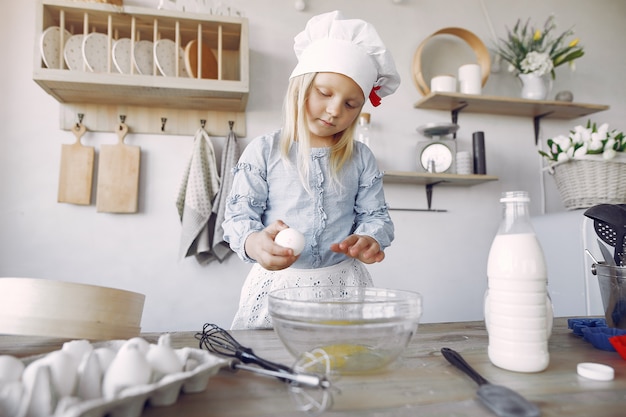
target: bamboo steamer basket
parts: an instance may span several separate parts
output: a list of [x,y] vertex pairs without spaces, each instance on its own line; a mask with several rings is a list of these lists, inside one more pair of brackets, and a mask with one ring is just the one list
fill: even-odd
[[53,337],[58,338],[100,340],[130,338],[139,335],[145,295],[129,291],[99,286],[43,279],[6,277],[0,279],[0,334]]

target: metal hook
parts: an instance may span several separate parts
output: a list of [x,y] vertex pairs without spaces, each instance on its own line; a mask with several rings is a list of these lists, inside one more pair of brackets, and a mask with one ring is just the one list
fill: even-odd
[[121,123],[125,123],[126,115],[119,115],[119,118]]
[[167,121],[167,118],[163,117],[161,117],[161,131],[163,132],[165,129],[165,125]]
[[81,125],[84,117],[84,114],[82,113],[78,113],[77,116],[78,120],[76,124],[77,129],[79,126],[80,128],[80,123]]
[[228,124],[229,122],[229,127],[232,132],[233,128],[235,122],[233,121],[229,121]]
[[200,122],[201,128],[203,128],[204,129],[206,124],[206,120],[205,119],[201,119]]

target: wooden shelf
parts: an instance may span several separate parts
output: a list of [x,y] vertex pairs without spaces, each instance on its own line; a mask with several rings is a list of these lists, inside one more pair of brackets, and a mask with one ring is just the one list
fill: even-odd
[[[131,108],[158,109],[158,113],[148,115],[158,121],[166,109],[189,112],[176,120],[168,120],[168,126],[179,126],[176,131],[166,132],[172,134],[186,134],[197,129],[201,122],[195,116],[201,111],[201,119],[218,120],[220,129],[228,131],[228,120],[237,120],[236,126],[245,133],[245,113],[249,91],[249,67],[248,22],[246,18],[185,12],[67,0],[39,0],[36,21],[35,42],[39,43],[45,29],[56,26],[65,28],[72,36],[95,32],[108,35],[107,71],[99,73],[68,69],[61,56],[59,68],[47,68],[37,46],[34,57],[33,80],[61,104],[71,105],[73,112],[84,113],[86,123],[107,117],[116,125],[118,114],[110,115],[111,109],[119,106],[122,115],[126,106]],[[112,47],[116,39],[129,38],[131,43],[146,40],[155,42],[161,39],[170,39],[183,49],[178,56],[178,76],[162,76],[155,62],[152,74],[141,74],[131,65],[130,75],[118,73],[111,56]],[[192,40],[209,47],[217,62],[217,75],[212,78],[188,78],[184,69],[184,48]],[[138,133],[152,133],[161,125],[152,123],[150,129],[139,132],[132,129],[133,120],[129,118],[128,123],[132,130]],[[93,112],[93,105],[100,105],[97,114],[89,115],[87,109]],[[59,47],[62,54],[62,44],[68,39],[61,39]],[[215,113],[207,116],[207,112]]]
[[441,173],[429,173],[398,171],[385,171],[383,179],[384,183],[410,184],[421,185],[425,186],[427,202],[427,208],[423,209],[390,207],[390,210],[403,211],[414,211],[445,212],[448,210],[432,209],[432,193],[434,186],[442,185],[443,186],[471,186],[491,181],[495,181],[499,179],[494,176],[473,174],[469,175],[465,175]]
[[540,117],[550,119],[573,119],[609,109],[608,105],[598,105],[557,101],[535,100],[530,100],[517,98],[449,93],[442,93],[438,92],[428,94],[415,104],[415,108],[464,112],[532,117]]
[[489,175],[479,175],[475,174],[467,175],[450,174],[442,173],[425,173],[415,172],[393,171],[386,171],[383,178],[384,182],[393,183],[398,183],[422,185],[437,185],[460,186],[471,186],[491,181],[498,181],[497,177]]

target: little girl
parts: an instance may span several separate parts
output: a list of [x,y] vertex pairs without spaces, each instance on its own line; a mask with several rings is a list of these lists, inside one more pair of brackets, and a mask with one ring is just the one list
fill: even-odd
[[[390,245],[394,237],[394,229],[384,197],[382,176],[373,154],[367,146],[353,140],[357,117],[368,98],[374,106],[380,105],[380,99],[396,90],[400,82],[393,60],[374,28],[369,23],[355,19],[344,19],[339,11],[311,17],[304,31],[296,36],[294,48],[299,61],[291,75],[284,105],[284,121],[282,129],[255,139],[247,146],[234,170],[233,183],[225,212],[224,238],[243,261],[254,263],[242,289],[239,308],[230,329],[272,328],[266,296],[274,289],[299,286],[372,286],[371,276],[364,265],[382,261],[385,257],[383,250]],[[279,246],[273,241],[278,232],[290,226],[305,235],[305,247],[300,255],[295,256],[293,250]]]

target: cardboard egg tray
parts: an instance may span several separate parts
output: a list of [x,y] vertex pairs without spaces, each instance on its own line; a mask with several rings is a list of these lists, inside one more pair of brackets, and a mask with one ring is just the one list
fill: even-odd
[[[208,384],[210,377],[216,374],[221,368],[229,366],[229,361],[218,357],[206,351],[188,347],[174,350],[180,358],[185,360],[185,369],[190,369],[182,372],[166,375],[156,382],[143,385],[131,386],[123,389],[115,399],[109,400],[102,398],[87,400],[82,400],[76,397],[62,397],[52,407],[50,415],[57,417],[140,417],[146,404],[157,407],[172,405],[177,401],[180,393],[190,394],[204,391]],[[34,391],[25,394],[17,417],[28,417],[39,414],[33,410],[41,412],[41,405],[35,403],[42,401],[42,394]],[[125,340],[112,341],[93,343],[93,348],[104,347],[109,347],[117,352]],[[45,355],[39,355],[22,359],[25,365]],[[55,396],[43,395],[44,399]],[[36,378],[42,377],[41,371]],[[38,385],[36,380],[33,386]]]

